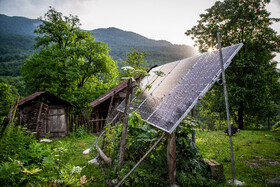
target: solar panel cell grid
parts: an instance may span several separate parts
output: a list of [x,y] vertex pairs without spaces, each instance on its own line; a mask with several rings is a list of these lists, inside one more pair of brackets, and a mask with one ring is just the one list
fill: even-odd
[[[204,54],[174,62],[160,66],[152,70],[149,77],[144,78],[141,83],[142,91],[145,87],[145,85],[150,84],[152,85],[151,89],[144,92],[139,99],[141,102],[134,106],[132,111],[137,110],[141,115],[143,120],[158,128],[170,133],[174,130],[195,104],[199,98],[203,97],[213,84],[221,72],[219,54],[218,50],[211,53],[204,53]],[[223,59],[225,68],[229,65],[230,61],[243,45],[239,44],[222,49],[223,53]],[[154,72],[159,70],[165,73],[165,75],[161,77],[157,77]],[[124,104],[122,104],[117,108],[121,111],[124,111]]]

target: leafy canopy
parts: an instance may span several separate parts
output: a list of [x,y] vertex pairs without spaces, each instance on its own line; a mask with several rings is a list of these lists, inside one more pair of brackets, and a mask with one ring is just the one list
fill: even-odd
[[[235,120],[238,124],[239,128],[243,128],[245,119],[249,122],[257,123],[266,118],[274,116],[276,107],[274,105],[280,102],[279,93],[280,89],[279,78],[279,73],[277,73],[275,66],[271,61],[274,56],[273,52],[280,52],[280,37],[270,26],[273,22],[278,22],[280,19],[276,18],[269,18],[270,14],[266,9],[266,5],[271,1],[267,0],[225,0],[222,2],[218,1],[210,8],[206,10],[206,13],[200,15],[200,19],[197,25],[186,31],[186,35],[195,39],[195,44],[201,52],[206,51],[210,48],[217,46],[216,36],[217,32],[221,32],[221,39],[223,47],[239,43],[245,44],[233,60],[231,65],[226,72],[229,92],[229,100],[232,114]],[[224,111],[222,87],[215,87],[208,95],[207,99],[210,104],[206,105],[206,109],[215,112],[220,113]]]
[[6,116],[7,115],[11,104],[15,101],[15,97],[13,96],[11,86],[5,83],[0,81],[0,124],[2,121],[2,117]]
[[25,63],[22,68],[23,77],[30,92],[46,90],[78,106],[83,106],[97,97],[116,83],[115,78],[118,74],[116,63],[112,59],[109,55],[109,49],[107,45],[101,42],[96,41],[90,34],[91,33],[81,31],[79,27],[80,23],[77,16],[70,15],[69,17],[63,16],[61,12],[57,12],[55,9],[51,8],[41,19],[42,23],[34,32],[38,34],[36,41],[35,47],[37,50]]
[[139,51],[133,48],[132,47],[130,52],[127,52],[126,56],[127,60],[120,63],[126,65],[128,65],[121,68],[123,70],[121,73],[121,78],[124,79],[133,78],[136,76],[144,77],[148,75],[149,75],[146,70],[147,68],[143,66],[148,62],[145,59],[145,57],[149,54],[143,51]]

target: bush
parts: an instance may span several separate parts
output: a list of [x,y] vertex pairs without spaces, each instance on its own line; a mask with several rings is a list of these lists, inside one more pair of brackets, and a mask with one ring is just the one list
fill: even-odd
[[[107,126],[106,139],[110,141],[106,145],[106,155],[110,157],[113,161],[113,166],[106,168],[106,173],[110,175],[110,180],[117,178],[122,179],[142,157],[158,139],[164,132],[156,129],[142,121],[141,116],[135,112],[129,116],[129,122],[126,140],[125,163],[119,172],[117,170],[119,145],[122,127],[116,125],[112,127]],[[180,186],[215,186],[215,181],[211,179],[210,173],[206,170],[206,164],[197,150],[196,146],[188,136],[191,131],[192,131],[193,125],[187,124],[185,120],[185,123],[178,127],[175,133],[176,135],[176,149],[177,171],[177,184]],[[124,186],[168,186],[167,150],[167,140],[165,137],[150,154],[122,184]]]
[[73,153],[70,143],[66,144],[59,141],[56,142],[55,146],[44,143],[38,143],[33,134],[33,133],[27,131],[25,127],[9,125],[1,139],[0,146],[0,186],[23,186],[27,185],[34,186],[73,186],[80,185],[80,173],[83,168],[69,164],[70,157]]
[[18,126],[14,127],[14,125],[10,124],[1,139],[0,146],[1,153],[0,154],[0,167],[1,165],[0,174],[0,182],[4,185],[22,185],[31,184],[38,176],[41,171],[39,165],[43,163],[44,157],[50,154],[51,150],[44,144],[37,143],[37,142],[32,133],[27,131],[25,127]]
[[271,130],[272,131],[280,131],[280,121],[278,121],[278,122],[274,124]]

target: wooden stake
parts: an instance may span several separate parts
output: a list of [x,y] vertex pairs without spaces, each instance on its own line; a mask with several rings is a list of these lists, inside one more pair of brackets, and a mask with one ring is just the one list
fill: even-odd
[[88,108],[86,105],[85,110],[86,123],[87,127],[86,128],[89,133],[89,117],[88,112]]
[[114,91],[110,101],[110,106],[109,104],[108,112],[106,120],[106,124],[110,122],[110,118],[112,111],[112,107],[114,99],[115,93],[115,91]]
[[38,115],[36,123],[36,135],[38,139],[40,138],[39,131],[38,133],[39,127],[39,123],[42,110],[43,104],[43,102],[41,102],[41,103]]
[[118,163],[118,169],[120,170],[124,163],[125,147],[127,131],[128,123],[129,112],[130,102],[130,94],[132,86],[132,79],[130,78],[127,83],[127,92],[125,100],[126,105],[125,106],[124,114],[123,125],[121,139],[120,147],[120,151]]
[[175,133],[171,133],[173,134],[167,134],[167,162],[168,168],[169,184],[171,185],[175,184],[176,180],[176,138]]
[[11,122],[13,122],[15,115],[15,114],[17,110],[18,105],[20,97],[19,95],[17,101],[14,111],[13,116]]

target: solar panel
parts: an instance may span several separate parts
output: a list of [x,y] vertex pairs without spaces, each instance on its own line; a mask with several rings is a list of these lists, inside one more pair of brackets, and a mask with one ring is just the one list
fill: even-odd
[[[134,95],[134,99],[141,101],[131,107],[131,111],[138,111],[144,121],[156,127],[169,133],[172,133],[173,131],[191,110],[200,98],[201,98],[206,94],[219,77],[221,73],[219,51],[217,50],[181,60],[169,63],[155,68],[151,70],[150,75],[146,77],[141,81],[140,86],[144,91],[138,99]],[[228,67],[232,59],[244,44],[238,44],[228,47],[222,49],[224,66],[225,70]],[[124,100],[118,107],[117,109],[122,112],[124,111]],[[165,76],[157,76],[156,71],[162,71]],[[151,85],[150,89],[145,89],[146,85]]]

